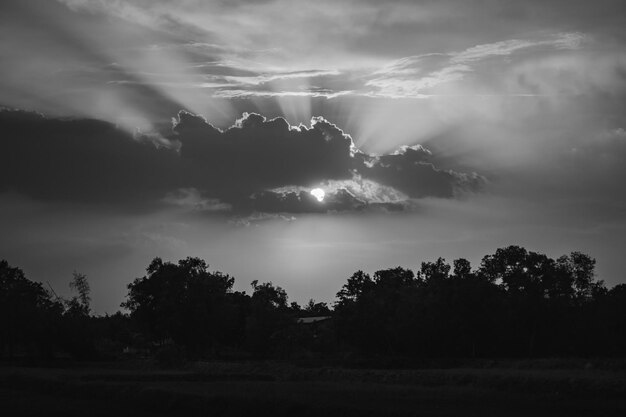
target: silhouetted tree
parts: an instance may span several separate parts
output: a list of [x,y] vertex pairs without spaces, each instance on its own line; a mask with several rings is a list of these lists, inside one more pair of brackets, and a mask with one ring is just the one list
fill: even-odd
[[6,354],[11,358],[19,348],[21,354],[40,354],[46,356],[50,356],[56,341],[56,331],[63,307],[61,303],[53,300],[48,292],[43,288],[42,284],[28,280],[21,269],[9,266],[7,260],[1,260],[0,265],[0,346],[2,354]]
[[335,313],[336,327],[339,337],[356,347],[367,351],[390,352],[405,349],[407,345],[404,340],[411,335],[406,318],[408,314],[406,310],[411,307],[405,302],[417,289],[420,281],[416,278],[413,272],[404,268],[398,267],[390,269],[377,271],[372,278],[361,271],[356,272],[348,281],[337,294],[338,301],[335,305]]
[[305,307],[304,306],[303,313],[307,316],[327,316],[331,314],[331,311],[326,302],[317,302],[316,303],[314,299],[310,299]]
[[471,263],[467,260],[463,258],[460,258],[453,261],[454,268],[453,271],[454,276],[461,279],[468,278],[472,276]]
[[65,301],[66,308],[63,316],[64,318],[62,328],[63,337],[62,338],[64,349],[76,359],[91,359],[96,357],[95,339],[90,314],[91,310],[90,305],[90,286],[86,275],[74,271],[72,278],[69,284],[70,289],[78,294]]
[[135,279],[128,287],[129,291],[126,302],[121,305],[131,311],[131,317],[143,326],[155,340],[164,341],[169,339],[197,354],[208,348],[214,348],[223,338],[232,322],[224,320],[227,298],[234,282],[233,278],[220,272],[209,272],[206,262],[198,258],[187,258],[176,263],[164,262],[159,258],[155,258],[147,268],[147,276]]
[[[40,283],[29,281],[20,269],[10,267],[6,261],[0,262],[0,348],[3,355],[52,355],[60,349],[76,358],[115,357],[127,346],[162,348],[156,356],[171,362],[184,352],[196,356],[249,353],[257,357],[290,357],[311,358],[338,351],[368,358],[475,357],[483,356],[626,355],[626,283],[608,290],[595,276],[595,259],[577,251],[557,259],[517,246],[508,246],[483,257],[479,269],[473,270],[469,260],[459,258],[448,264],[443,258],[422,263],[417,273],[401,267],[380,270],[371,275],[356,271],[339,290],[333,311],[324,303],[311,300],[303,307],[294,302],[289,305],[286,290],[271,283],[252,282],[252,294],[231,291],[235,279],[220,272],[210,272],[205,261],[198,258],[187,258],[171,264],[156,257],[147,268],[147,275],[131,282],[126,300],[122,305],[131,313],[100,317],[91,317],[89,284],[86,275],[74,272],[70,287],[77,294],[67,301],[51,296]],[[297,317],[332,316],[331,320],[318,325],[298,324]]]
[[562,256],[557,261],[559,267],[563,269],[568,277],[572,281],[570,285],[573,285],[573,295],[580,301],[588,300],[599,293],[604,291],[603,286],[603,281],[595,281],[595,268],[596,260],[587,255],[580,252],[573,252],[568,256]]
[[626,356],[626,284],[620,284],[598,297],[598,309],[599,316],[594,328],[603,330],[599,337],[594,337],[592,341],[595,348],[602,347],[601,353],[607,355],[622,356]]
[[73,316],[81,316],[88,317],[91,311],[90,304],[91,300],[90,293],[90,286],[88,281],[86,275],[74,271],[72,280],[69,285],[70,289],[76,291],[78,294],[66,302],[67,309],[66,314]]
[[451,267],[446,263],[444,259],[440,257],[434,262],[422,262],[419,274],[418,275],[419,277],[427,282],[444,280],[448,278]]
[[[607,311],[617,308],[608,299],[619,299],[618,295],[606,291],[602,283],[594,278],[594,259],[577,251],[556,260],[518,246],[508,246],[484,257],[478,270],[473,271],[470,262],[463,258],[453,261],[454,269],[442,257],[433,262],[423,262],[416,278],[411,271],[399,268],[375,272],[373,278],[361,271],[352,275],[338,293],[334,316],[338,338],[352,349],[381,353],[441,356],[527,355],[588,354],[600,350],[594,340],[599,340],[602,332],[607,340],[613,340],[606,330],[599,330],[616,322]],[[605,319],[606,326],[599,323],[600,311]]]
[[274,286],[271,282],[263,283],[259,284],[257,280],[253,280],[251,284],[253,291],[252,299],[253,303],[270,306],[277,309],[287,309],[287,300],[288,298],[285,290],[278,286]]
[[370,290],[374,284],[369,275],[359,270],[352,275],[337,294],[338,302],[339,305],[348,304],[348,303],[358,301],[359,297]]
[[256,279],[250,284],[253,288],[253,293],[251,298],[250,311],[246,323],[246,345],[255,355],[265,356],[278,351],[288,349],[285,332],[284,331],[294,320],[293,312],[287,304],[288,297],[284,289],[269,282],[259,284]]

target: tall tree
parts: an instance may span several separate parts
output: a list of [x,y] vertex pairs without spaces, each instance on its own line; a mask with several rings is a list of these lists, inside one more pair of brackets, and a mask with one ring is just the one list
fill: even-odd
[[77,292],[77,296],[72,297],[67,303],[68,310],[69,314],[84,316],[89,316],[91,309],[90,305],[91,301],[90,295],[91,291],[89,283],[86,275],[73,271],[73,277],[69,285],[70,289]]
[[225,319],[227,296],[231,291],[235,279],[220,272],[208,272],[208,266],[204,260],[189,257],[176,263],[164,262],[159,258],[155,258],[148,267],[146,276],[136,279],[128,286],[129,292],[126,301],[121,305],[130,310],[132,316],[156,339],[170,339],[194,352],[198,353],[223,341],[224,335],[228,333],[225,328],[232,321]]

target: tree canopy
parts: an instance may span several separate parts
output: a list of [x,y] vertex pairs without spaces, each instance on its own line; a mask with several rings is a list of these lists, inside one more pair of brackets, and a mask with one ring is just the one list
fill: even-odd
[[333,306],[311,299],[303,307],[289,300],[286,290],[270,282],[251,281],[251,294],[233,290],[234,278],[219,271],[211,271],[205,260],[189,257],[175,262],[166,262],[157,257],[147,266],[146,275],[129,283],[126,301],[121,305],[131,313],[95,318],[90,310],[91,290],[86,275],[74,272],[69,288],[76,294],[67,301],[45,290],[42,284],[28,280],[21,269],[12,267],[5,261],[0,262],[0,340],[3,356],[18,351],[48,355],[60,350],[80,359],[104,354],[118,355],[123,347],[151,352],[172,345],[189,357],[211,357],[225,355],[286,358],[295,355],[356,355],[416,358],[439,357],[504,357],[626,355],[626,283],[608,289],[595,275],[595,259],[581,252],[574,252],[554,259],[518,246],[507,246],[483,257],[476,269],[465,259],[424,261],[417,271],[401,267],[378,270],[370,274],[360,270],[351,275],[338,291]]

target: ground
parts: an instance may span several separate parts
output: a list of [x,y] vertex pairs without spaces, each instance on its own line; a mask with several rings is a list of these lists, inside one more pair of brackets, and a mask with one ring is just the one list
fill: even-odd
[[17,367],[5,365],[0,367],[0,401],[7,416],[146,416],[177,415],[246,416],[250,415],[295,416],[451,416],[626,416],[626,371],[585,367],[569,368],[507,367],[400,370],[347,369],[328,367],[305,368],[279,362],[248,362],[244,363],[206,362],[192,364],[176,370],[157,369],[147,364],[93,364],[67,367]]

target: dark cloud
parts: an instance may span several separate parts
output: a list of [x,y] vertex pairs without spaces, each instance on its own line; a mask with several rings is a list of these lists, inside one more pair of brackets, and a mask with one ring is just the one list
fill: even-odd
[[[11,192],[44,200],[89,203],[124,208],[154,208],[164,204],[183,206],[193,210],[211,212],[309,213],[335,211],[356,211],[374,208],[401,210],[409,198],[434,197],[452,198],[460,191],[479,189],[483,182],[481,176],[440,170],[429,162],[430,152],[421,146],[405,147],[393,154],[377,156],[368,155],[356,149],[351,138],[335,125],[321,118],[314,118],[310,126],[290,126],[283,118],[269,119],[257,114],[246,114],[227,130],[218,129],[201,117],[184,111],[180,112],[167,139],[158,139],[139,134],[132,135],[108,122],[88,119],[50,119],[39,114],[4,109],[0,114],[1,145],[3,150],[0,157],[0,191]],[[322,203],[309,193],[316,186],[326,190],[326,197]]]
[[182,111],[173,129],[181,143],[181,158],[192,161],[197,176],[203,177],[210,189],[222,195],[232,192],[250,194],[255,191],[288,185],[311,186],[322,181],[332,179],[351,179],[354,160],[351,156],[352,139],[335,126],[322,119],[316,119],[310,128],[303,126],[294,129],[282,118],[268,120],[257,114],[246,114],[232,127],[223,131],[216,129],[200,117]]
[[137,138],[107,122],[88,119],[50,119],[36,113],[2,110],[0,114],[1,147],[0,158],[0,190],[14,192],[39,199],[132,206],[148,204],[161,198],[168,190],[180,186],[180,161],[171,150],[159,148],[151,141],[144,137]]
[[418,198],[431,196],[448,198],[455,196],[458,192],[469,190],[478,191],[484,183],[484,178],[476,173],[468,174],[456,172],[452,170],[445,171],[436,168],[429,160],[431,153],[422,146],[418,145],[411,147],[407,146],[392,154],[372,158],[359,170],[363,176],[392,187],[404,193],[413,198]]

